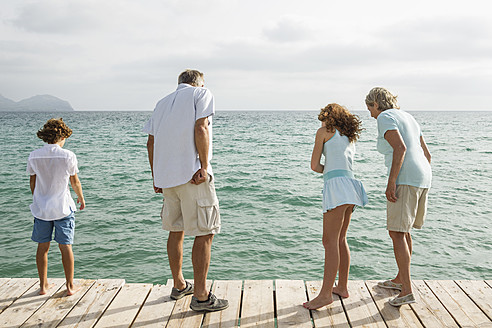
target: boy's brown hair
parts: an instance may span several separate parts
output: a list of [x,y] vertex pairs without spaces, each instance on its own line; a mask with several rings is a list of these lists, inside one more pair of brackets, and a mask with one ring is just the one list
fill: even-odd
[[72,131],[65,123],[62,118],[56,119],[53,118],[48,120],[41,129],[37,132],[37,136],[45,142],[49,144],[53,144],[57,142],[61,139],[71,137]]

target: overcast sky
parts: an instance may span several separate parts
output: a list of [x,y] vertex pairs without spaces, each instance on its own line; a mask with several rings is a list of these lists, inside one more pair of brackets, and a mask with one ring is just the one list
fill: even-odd
[[411,1],[359,0],[355,1],[305,0],[145,0],[0,0],[0,94],[15,101],[41,94],[50,94],[69,101],[76,110],[97,109],[119,110],[140,109],[152,110],[158,100],[175,89],[179,73],[188,67],[205,72],[205,84],[215,94],[217,109],[318,109],[331,102],[337,102],[355,110],[364,108],[364,97],[373,86],[382,86],[399,95],[401,109],[422,110],[492,109],[492,25],[490,1],[415,0]]

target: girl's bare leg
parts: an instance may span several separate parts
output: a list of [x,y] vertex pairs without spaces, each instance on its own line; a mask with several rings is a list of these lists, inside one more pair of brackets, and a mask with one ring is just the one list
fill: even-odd
[[339,246],[340,262],[338,272],[338,281],[337,286],[333,288],[333,293],[339,295],[340,297],[347,298],[349,297],[348,288],[348,280],[350,265],[350,252],[348,244],[346,239],[347,231],[349,226],[354,205],[346,207],[344,215],[344,219],[342,227],[339,238]]
[[303,304],[304,307],[308,309],[316,309],[331,304],[333,300],[332,292],[340,261],[339,246],[339,239],[344,220],[344,215],[346,208],[350,205],[342,205],[323,214],[323,245],[325,249],[325,261],[324,270],[323,285],[318,296],[312,300]]

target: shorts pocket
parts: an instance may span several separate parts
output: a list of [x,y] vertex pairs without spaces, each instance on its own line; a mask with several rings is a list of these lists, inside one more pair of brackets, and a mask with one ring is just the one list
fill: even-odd
[[220,216],[218,200],[216,199],[197,199],[198,223],[198,229],[204,231],[212,231],[220,226]]

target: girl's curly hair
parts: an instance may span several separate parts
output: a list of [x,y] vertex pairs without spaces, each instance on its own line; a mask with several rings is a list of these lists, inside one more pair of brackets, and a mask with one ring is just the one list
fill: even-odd
[[360,132],[364,129],[360,128],[362,123],[358,116],[351,113],[344,107],[335,103],[332,103],[321,109],[318,119],[324,123],[328,131],[333,131],[334,127],[343,135],[347,136],[350,142],[355,142],[360,136]]
[[72,131],[61,118],[58,119],[49,119],[44,125],[37,133],[37,136],[45,142],[49,144],[53,144],[57,142],[61,139],[70,137],[72,135]]

